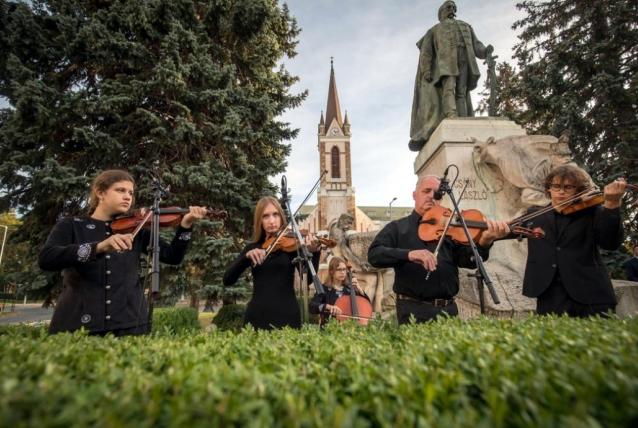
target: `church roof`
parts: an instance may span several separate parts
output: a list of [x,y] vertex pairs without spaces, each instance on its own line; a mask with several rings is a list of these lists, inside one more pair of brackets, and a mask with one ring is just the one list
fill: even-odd
[[328,127],[332,122],[335,118],[340,128],[343,126],[343,122],[341,113],[340,109],[340,105],[335,78],[332,57],[331,60],[331,68],[329,86],[327,105],[326,109],[325,122]]
[[[377,221],[388,221],[390,218],[389,206],[356,206],[362,211],[372,220]],[[406,207],[392,206],[392,219],[396,219],[410,215],[414,208],[412,207]],[[303,215],[308,215],[312,213],[316,205],[303,205],[300,210],[299,213]]]

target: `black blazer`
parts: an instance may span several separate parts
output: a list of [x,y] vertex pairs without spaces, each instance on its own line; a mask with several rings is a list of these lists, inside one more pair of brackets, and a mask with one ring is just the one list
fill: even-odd
[[615,250],[622,243],[623,230],[619,209],[607,209],[599,205],[569,215],[566,226],[557,234],[556,221],[557,214],[554,210],[536,217],[527,224],[532,227],[541,226],[546,233],[545,239],[528,239],[528,255],[523,286],[523,295],[536,298],[548,288],[558,270],[563,284],[571,298],[582,304],[615,304],[616,300],[611,281],[599,252],[598,247],[608,250]]

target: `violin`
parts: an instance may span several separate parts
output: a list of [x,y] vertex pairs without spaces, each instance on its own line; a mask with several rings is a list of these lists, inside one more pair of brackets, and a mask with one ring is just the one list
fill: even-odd
[[[153,210],[134,210],[131,214],[119,217],[111,222],[111,229],[116,233],[124,234],[131,233],[135,236],[144,227],[150,227],[150,219],[153,214]],[[184,215],[189,213],[189,208],[170,207],[160,208],[160,228],[169,227],[174,227],[180,224]],[[224,220],[227,216],[226,211],[207,208],[207,213],[210,219]]]
[[[262,243],[261,248],[266,250],[268,255],[273,252],[280,250],[287,252],[293,252],[297,251],[298,243],[294,233],[290,230],[289,230],[278,235],[269,237]],[[320,237],[315,237],[315,239],[320,244],[327,247],[332,248],[336,246],[337,242],[332,239]],[[308,236],[308,230],[303,229],[300,230],[302,237]]]
[[[461,244],[470,245],[461,223],[459,219],[451,219],[453,210],[437,205],[425,212],[420,221],[418,229],[418,235],[421,240],[425,242],[429,242],[439,240],[444,234],[449,237],[454,241]],[[471,237],[474,242],[478,242],[483,231],[487,229],[487,224],[484,220],[484,216],[478,209],[470,209],[461,211],[461,215],[467,224]],[[546,234],[539,226],[532,229],[523,227],[521,219],[515,219],[508,222],[511,231],[516,235],[534,238],[543,238]],[[445,232],[448,221],[450,224]]]
[[350,291],[348,295],[344,295],[338,298],[334,305],[341,310],[341,315],[336,315],[336,318],[340,323],[346,319],[355,319],[359,325],[367,325],[372,318],[373,312],[372,304],[367,297],[356,295],[355,288],[352,284],[352,268],[350,263],[347,263],[347,277],[345,285],[348,286]]
[[[579,193],[573,197],[553,208],[562,214],[567,215],[595,206],[602,205],[605,201],[604,195],[601,191],[588,189],[584,192]],[[626,183],[626,189],[633,191],[638,191],[638,185]]]

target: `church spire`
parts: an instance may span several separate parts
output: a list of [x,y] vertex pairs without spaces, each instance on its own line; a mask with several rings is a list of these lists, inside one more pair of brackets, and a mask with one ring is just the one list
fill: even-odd
[[328,97],[326,110],[325,123],[328,128],[331,124],[333,119],[336,119],[338,125],[341,127],[343,126],[343,122],[340,109],[340,106],[333,66],[333,59],[331,56],[331,69],[330,76]]

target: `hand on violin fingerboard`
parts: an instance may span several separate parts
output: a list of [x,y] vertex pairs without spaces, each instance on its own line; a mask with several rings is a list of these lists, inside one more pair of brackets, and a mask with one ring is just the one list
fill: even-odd
[[310,252],[318,252],[321,246],[320,242],[316,239],[314,235],[310,234],[307,234],[304,239],[304,243]]
[[611,183],[607,184],[604,188],[604,207],[610,209],[620,208],[621,203],[621,199],[625,192],[626,188],[626,182],[624,178],[619,178]]
[[510,228],[506,221],[497,221],[486,219],[487,229],[482,233],[478,243],[484,247],[491,245],[493,241],[502,238],[506,236],[510,233]]
[[203,207],[195,206],[189,206],[189,213],[185,214],[182,219],[181,224],[182,228],[190,229],[195,221],[204,218],[207,214],[207,209]]

